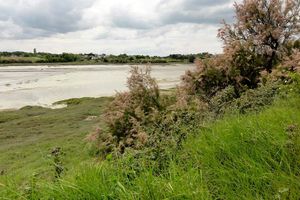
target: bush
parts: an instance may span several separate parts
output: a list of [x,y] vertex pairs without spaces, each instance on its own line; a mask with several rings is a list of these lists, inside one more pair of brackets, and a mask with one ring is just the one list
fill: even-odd
[[[181,107],[175,104],[175,98],[172,94],[161,99],[156,81],[150,75],[150,68],[140,69],[134,66],[131,70],[131,75],[127,81],[129,92],[118,93],[113,101],[110,105],[104,117],[108,130],[104,131],[98,130],[88,138],[98,150],[96,152],[105,157],[111,153],[115,155],[125,154],[129,154],[135,158],[137,165],[140,159],[146,159],[150,162],[154,162],[153,167],[154,172],[160,172],[168,166],[170,155],[180,149],[182,143],[188,134],[195,128],[201,126],[199,120],[203,118],[205,114],[203,111],[207,108],[195,97],[194,105],[184,106]],[[184,129],[180,128],[187,124]]]
[[228,74],[227,65],[228,64],[223,56],[215,56],[217,57],[210,58],[203,60],[197,60],[196,67],[194,71],[188,70],[182,78],[182,82],[181,86],[184,91],[189,95],[195,95],[199,96],[202,100],[208,101],[213,96],[220,90],[228,86],[229,82],[227,72]]
[[209,102],[210,106],[210,110],[214,112],[215,114],[219,114],[224,113],[226,109],[237,97],[234,87],[230,85],[224,89],[216,93],[216,95],[212,97],[211,101]]
[[296,49],[295,48],[290,56],[286,56],[283,63],[282,62],[282,66],[286,68],[288,70],[294,72],[299,72],[300,74],[300,50]]
[[250,89],[241,95],[241,97],[233,101],[226,109],[236,110],[241,113],[244,113],[254,111],[260,111],[262,107],[272,104],[278,91],[280,84],[275,82],[276,83],[269,83],[266,85],[261,86],[255,89]]
[[131,71],[131,75],[128,79],[127,83],[129,90],[128,92],[118,93],[113,101],[110,105],[105,116],[105,120],[114,143],[119,152],[124,153],[125,148],[128,147],[138,148],[146,142],[148,135],[143,131],[143,126],[148,124],[151,120],[151,113],[161,109],[160,100],[160,96],[157,84],[155,80],[150,75],[150,68],[140,69],[137,67],[132,67]]

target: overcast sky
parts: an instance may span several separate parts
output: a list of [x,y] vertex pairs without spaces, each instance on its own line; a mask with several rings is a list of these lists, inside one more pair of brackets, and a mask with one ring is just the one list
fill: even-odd
[[0,51],[31,51],[36,47],[38,51],[58,53],[64,52],[83,53],[95,52],[94,53],[118,54],[122,53],[133,54],[166,55],[173,53],[195,53],[207,51],[213,53],[217,53],[221,52],[221,44],[219,40],[216,36],[217,30],[220,26],[220,22],[224,19],[229,22],[233,20],[233,2],[230,0],[189,0],[0,0]]

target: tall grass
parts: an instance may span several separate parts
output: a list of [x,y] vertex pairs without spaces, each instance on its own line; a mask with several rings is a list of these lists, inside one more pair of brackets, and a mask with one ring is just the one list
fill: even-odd
[[[300,195],[300,167],[299,163],[300,153],[300,134],[299,130],[300,124],[300,97],[291,97],[276,101],[274,105],[257,114],[237,115],[228,116],[223,119],[196,130],[184,143],[182,149],[178,150],[176,155],[170,154],[168,167],[159,173],[155,170],[155,166],[145,159],[137,158],[127,155],[117,160],[107,160],[98,165],[82,167],[55,183],[39,182],[33,180],[31,185],[21,188],[8,181],[0,184],[0,196],[4,199],[298,199]],[[187,127],[181,127],[184,131]]]

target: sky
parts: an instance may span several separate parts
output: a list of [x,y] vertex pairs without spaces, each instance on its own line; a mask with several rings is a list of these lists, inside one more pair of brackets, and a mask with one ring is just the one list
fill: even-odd
[[223,19],[230,23],[234,20],[233,0],[117,0],[0,0],[0,51],[31,51],[35,48],[40,52],[62,53],[60,52],[82,53],[129,54],[168,55],[174,53],[184,54],[205,52],[218,53],[222,52],[222,43],[216,36]]

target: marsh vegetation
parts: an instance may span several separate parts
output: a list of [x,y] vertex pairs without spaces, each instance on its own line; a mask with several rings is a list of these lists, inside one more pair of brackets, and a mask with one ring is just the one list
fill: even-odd
[[[73,99],[65,101],[68,107],[61,110],[48,110],[44,108],[27,107],[18,111],[6,112],[0,124],[4,133],[11,132],[4,141],[14,141],[23,134],[16,134],[12,127],[21,128],[21,132],[28,129],[38,134],[43,130],[49,130],[49,135],[58,134],[70,139],[73,148],[68,148],[68,140],[58,141],[54,148],[47,138],[44,148],[50,150],[52,162],[46,172],[32,175],[24,173],[18,181],[4,170],[0,180],[0,195],[9,199],[236,199],[299,199],[300,193],[300,103],[300,74],[299,51],[300,5],[298,0],[281,1],[253,0],[246,0],[235,4],[236,20],[232,26],[224,22],[218,34],[224,45],[224,53],[203,59],[197,59],[194,69],[187,70],[178,87],[168,91],[160,90],[157,82],[151,75],[151,68],[132,67],[127,82],[128,90],[119,92],[113,98],[91,99]],[[26,163],[37,154],[33,152],[28,155]],[[20,168],[20,174],[30,169]],[[3,162],[7,159],[8,154],[4,154]],[[36,120],[36,124],[26,124]],[[72,152],[72,157],[66,156]],[[6,166],[10,169],[9,161]]]

